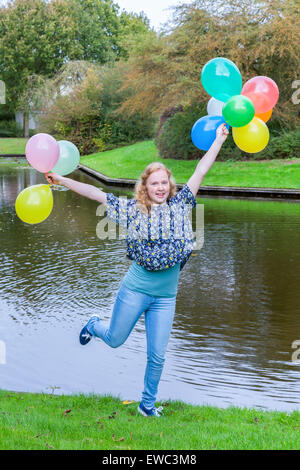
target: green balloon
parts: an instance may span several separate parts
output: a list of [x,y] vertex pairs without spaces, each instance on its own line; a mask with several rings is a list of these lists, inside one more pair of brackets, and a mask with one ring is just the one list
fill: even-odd
[[62,141],[58,141],[59,149],[60,147],[60,152],[58,161],[54,167],[51,171],[58,174],[62,176],[69,174],[76,169],[80,161],[80,154],[78,148],[71,142],[64,140],[60,140]]
[[231,97],[241,93],[242,87],[242,79],[241,74],[237,66],[229,59],[221,57],[217,57],[207,62],[204,66],[201,73],[201,81],[204,88],[209,95],[220,101],[226,102]]
[[254,106],[252,102],[248,97],[241,95],[237,95],[232,97],[228,100],[224,106],[222,111],[225,121],[232,127],[241,127],[245,126],[250,123],[253,118],[255,114],[255,110]]

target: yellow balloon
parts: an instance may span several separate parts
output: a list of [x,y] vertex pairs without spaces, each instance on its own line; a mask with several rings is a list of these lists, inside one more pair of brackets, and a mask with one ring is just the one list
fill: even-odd
[[245,126],[237,128],[232,128],[232,133],[234,141],[239,148],[244,151],[248,153],[256,153],[264,149],[268,143],[269,139],[269,130],[267,126],[260,118],[254,117],[250,123]]
[[18,216],[21,220],[29,224],[36,224],[41,222],[45,220],[50,214],[52,210],[53,206],[53,198],[52,191],[50,185],[42,184],[38,184],[40,185],[35,185],[25,188],[18,196],[15,203],[15,209]]

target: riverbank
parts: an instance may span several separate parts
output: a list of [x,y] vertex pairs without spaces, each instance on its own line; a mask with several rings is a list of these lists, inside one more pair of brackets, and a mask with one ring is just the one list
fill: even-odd
[[[262,188],[287,189],[300,189],[300,159],[290,159],[254,161],[228,161],[224,162],[216,161],[204,179],[203,186],[210,187]],[[150,140],[108,151],[101,152],[81,157],[80,163],[89,168],[103,174],[109,178],[115,178],[138,179],[146,165],[154,161],[159,161],[165,164],[172,172],[178,185],[186,183],[196,167],[198,160],[189,161],[160,158],[154,142]],[[0,148],[8,153],[20,153],[25,152],[26,139],[0,139]],[[13,158],[1,157],[0,163],[10,161],[13,165]],[[17,141],[13,148],[13,140]]]
[[78,395],[33,394],[0,390],[0,449],[22,449],[31,450],[44,449],[69,450],[73,449],[132,450],[151,450],[242,449],[277,449],[300,449],[300,411],[295,411],[290,414],[284,412],[243,409],[233,407],[222,409],[206,406],[194,406],[178,401],[156,404],[163,405],[163,418],[145,418],[137,412],[138,402],[123,402],[116,397],[91,395],[90,396]]

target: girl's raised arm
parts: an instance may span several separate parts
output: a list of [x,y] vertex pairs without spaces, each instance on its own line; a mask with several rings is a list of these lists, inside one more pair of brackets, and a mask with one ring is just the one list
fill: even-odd
[[225,123],[218,127],[215,141],[213,143],[210,148],[206,153],[201,159],[197,165],[196,170],[188,181],[187,184],[194,195],[196,195],[203,180],[206,174],[209,170],[213,164],[220,150],[222,145],[227,138],[228,132]]
[[57,184],[62,185],[75,192],[83,196],[97,201],[101,203],[106,203],[106,193],[94,186],[89,184],[79,182],[59,175],[55,173],[47,174],[46,178],[49,183]]

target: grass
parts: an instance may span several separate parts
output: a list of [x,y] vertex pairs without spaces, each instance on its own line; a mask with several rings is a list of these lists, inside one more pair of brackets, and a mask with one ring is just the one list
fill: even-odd
[[[216,161],[205,178],[203,185],[211,186],[257,187],[280,188],[287,188],[300,189],[300,159],[293,159],[238,162],[234,161],[220,162]],[[186,183],[196,167],[198,161],[188,161],[169,159],[163,159],[159,157],[157,149],[153,141],[143,142],[109,151],[81,157],[81,163],[110,177],[119,178],[117,177],[138,179],[146,165],[154,161],[161,161],[171,170],[177,183]]]
[[233,407],[222,409],[206,406],[195,406],[176,401],[164,403],[164,418],[145,418],[137,413],[137,403],[125,404],[117,398],[109,396],[85,395],[66,396],[62,395],[19,393],[0,390],[0,450],[13,449],[36,450],[46,449],[67,450],[95,449],[112,450],[116,449],[133,450],[163,450],[230,449],[250,450],[265,449],[300,449],[300,412],[295,411],[290,414],[276,411],[263,411],[252,409],[242,409]]
[[28,140],[27,138],[0,138],[0,154],[25,154],[25,150],[26,144]]

